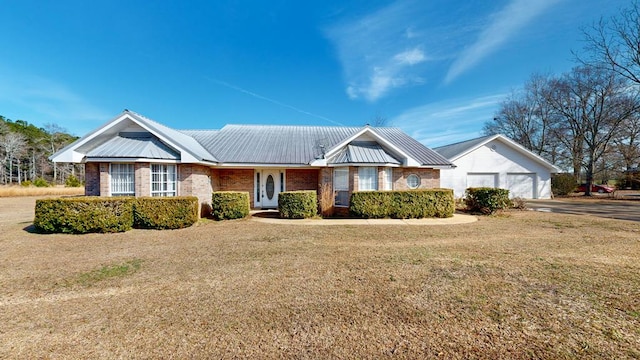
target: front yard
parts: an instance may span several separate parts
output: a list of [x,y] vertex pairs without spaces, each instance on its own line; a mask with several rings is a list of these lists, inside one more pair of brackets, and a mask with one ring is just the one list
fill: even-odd
[[476,223],[451,226],[291,226],[260,223],[249,220],[220,222],[204,221],[191,228],[172,231],[133,230],[124,234],[42,235],[28,233],[30,201],[1,198],[0,207],[0,301],[0,355],[10,358],[383,358],[388,356],[407,358],[640,358],[640,223],[590,217],[520,211],[481,219]]

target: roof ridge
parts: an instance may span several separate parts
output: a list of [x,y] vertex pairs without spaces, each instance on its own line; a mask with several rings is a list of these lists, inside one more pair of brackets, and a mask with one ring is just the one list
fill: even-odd
[[502,134],[495,134],[491,135],[486,135],[470,139],[461,141],[432,148],[434,150],[446,147],[453,146],[469,142],[477,141],[481,139],[485,139],[493,137]]

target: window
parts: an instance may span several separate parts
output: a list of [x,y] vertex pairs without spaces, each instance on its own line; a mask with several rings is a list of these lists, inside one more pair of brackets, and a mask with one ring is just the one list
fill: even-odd
[[129,164],[114,163],[110,165],[111,187],[111,196],[135,196],[135,180],[134,164]]
[[383,169],[383,175],[384,183],[383,190],[393,190],[393,168],[389,167],[387,167]]
[[415,189],[419,187],[420,183],[420,178],[415,174],[410,174],[406,179],[407,186],[411,189]]
[[376,167],[358,167],[358,190],[363,191],[378,190],[378,173]]
[[151,164],[151,196],[158,196],[162,197],[169,196],[176,196],[176,165],[156,164]]
[[334,179],[333,184],[335,195],[335,206],[349,206],[349,167],[340,167],[338,168],[334,168]]

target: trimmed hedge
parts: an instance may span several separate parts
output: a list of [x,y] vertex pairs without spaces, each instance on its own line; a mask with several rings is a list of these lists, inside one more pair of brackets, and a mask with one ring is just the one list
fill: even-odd
[[305,190],[301,191],[288,191],[279,193],[278,204],[279,213],[281,218],[296,219],[311,218],[317,215],[318,204],[316,191],[310,190]]
[[41,199],[36,201],[34,225],[37,231],[45,233],[70,233],[74,234],[123,232],[134,228],[161,229],[176,229],[191,226],[198,220],[198,199],[194,197],[140,198],[125,197],[79,197],[75,198]]
[[250,212],[249,192],[217,191],[219,192],[213,192],[212,197],[212,215],[216,220],[235,219],[244,218],[248,216]]
[[188,196],[182,197],[148,197],[136,198],[134,201],[134,227],[138,228],[155,229],[176,229],[188,227],[192,225],[198,221],[198,210],[199,202],[197,197]]
[[422,218],[433,217],[444,218],[453,216],[455,209],[455,203],[452,189],[426,189],[422,190],[394,191],[378,191],[356,192],[353,193],[350,200],[349,212],[351,216],[366,218]]
[[76,198],[41,199],[36,201],[34,224],[37,231],[45,233],[71,233],[75,234],[90,233],[100,233],[123,232],[131,229],[134,223],[133,208],[133,198],[129,197],[106,198],[102,197],[80,197]]
[[511,207],[511,201],[509,198],[509,190],[498,188],[480,187],[478,188],[467,188],[465,194],[465,198],[464,200],[468,210],[474,212],[480,212],[486,214],[492,214],[499,210],[505,209]]

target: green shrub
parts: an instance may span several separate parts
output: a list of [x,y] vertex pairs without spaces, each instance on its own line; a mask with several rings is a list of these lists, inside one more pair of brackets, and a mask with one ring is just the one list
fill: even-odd
[[65,187],[80,187],[83,185],[81,181],[76,177],[72,174],[68,176],[65,181]]
[[40,177],[38,177],[33,181],[33,185],[37,187],[47,187],[51,186],[49,182],[48,182],[44,179]]
[[80,197],[76,198],[41,199],[36,201],[34,225],[37,231],[47,233],[94,233],[123,232],[131,229],[133,225],[133,198],[125,197],[110,198],[102,197]]
[[492,214],[499,210],[508,208],[512,205],[509,199],[509,190],[497,188],[479,187],[481,188],[466,188],[465,203],[469,211],[476,212],[480,212],[484,214]]
[[22,181],[20,185],[23,187],[30,187],[32,184],[33,183],[29,180],[24,180],[26,181]]
[[350,215],[357,217],[370,218],[421,218],[434,217],[443,218],[453,216],[455,209],[455,201],[452,189],[426,189],[424,190],[394,191],[378,191],[354,192],[351,197],[349,209]]
[[198,210],[199,202],[197,197],[189,196],[191,197],[150,197],[136,198],[134,201],[134,228],[159,229],[176,229],[188,227],[192,225],[198,221]]
[[316,191],[311,190],[306,190],[302,191],[294,191],[280,192],[278,200],[278,207],[281,218],[295,219],[310,218],[317,215],[318,204]]
[[216,220],[234,219],[243,218],[248,216],[250,211],[249,194],[248,192],[218,191],[220,192],[213,192],[212,197],[212,215]]
[[567,195],[571,193],[576,189],[578,185],[576,179],[572,174],[564,173],[554,174],[551,179],[551,186],[553,195],[562,196]]

